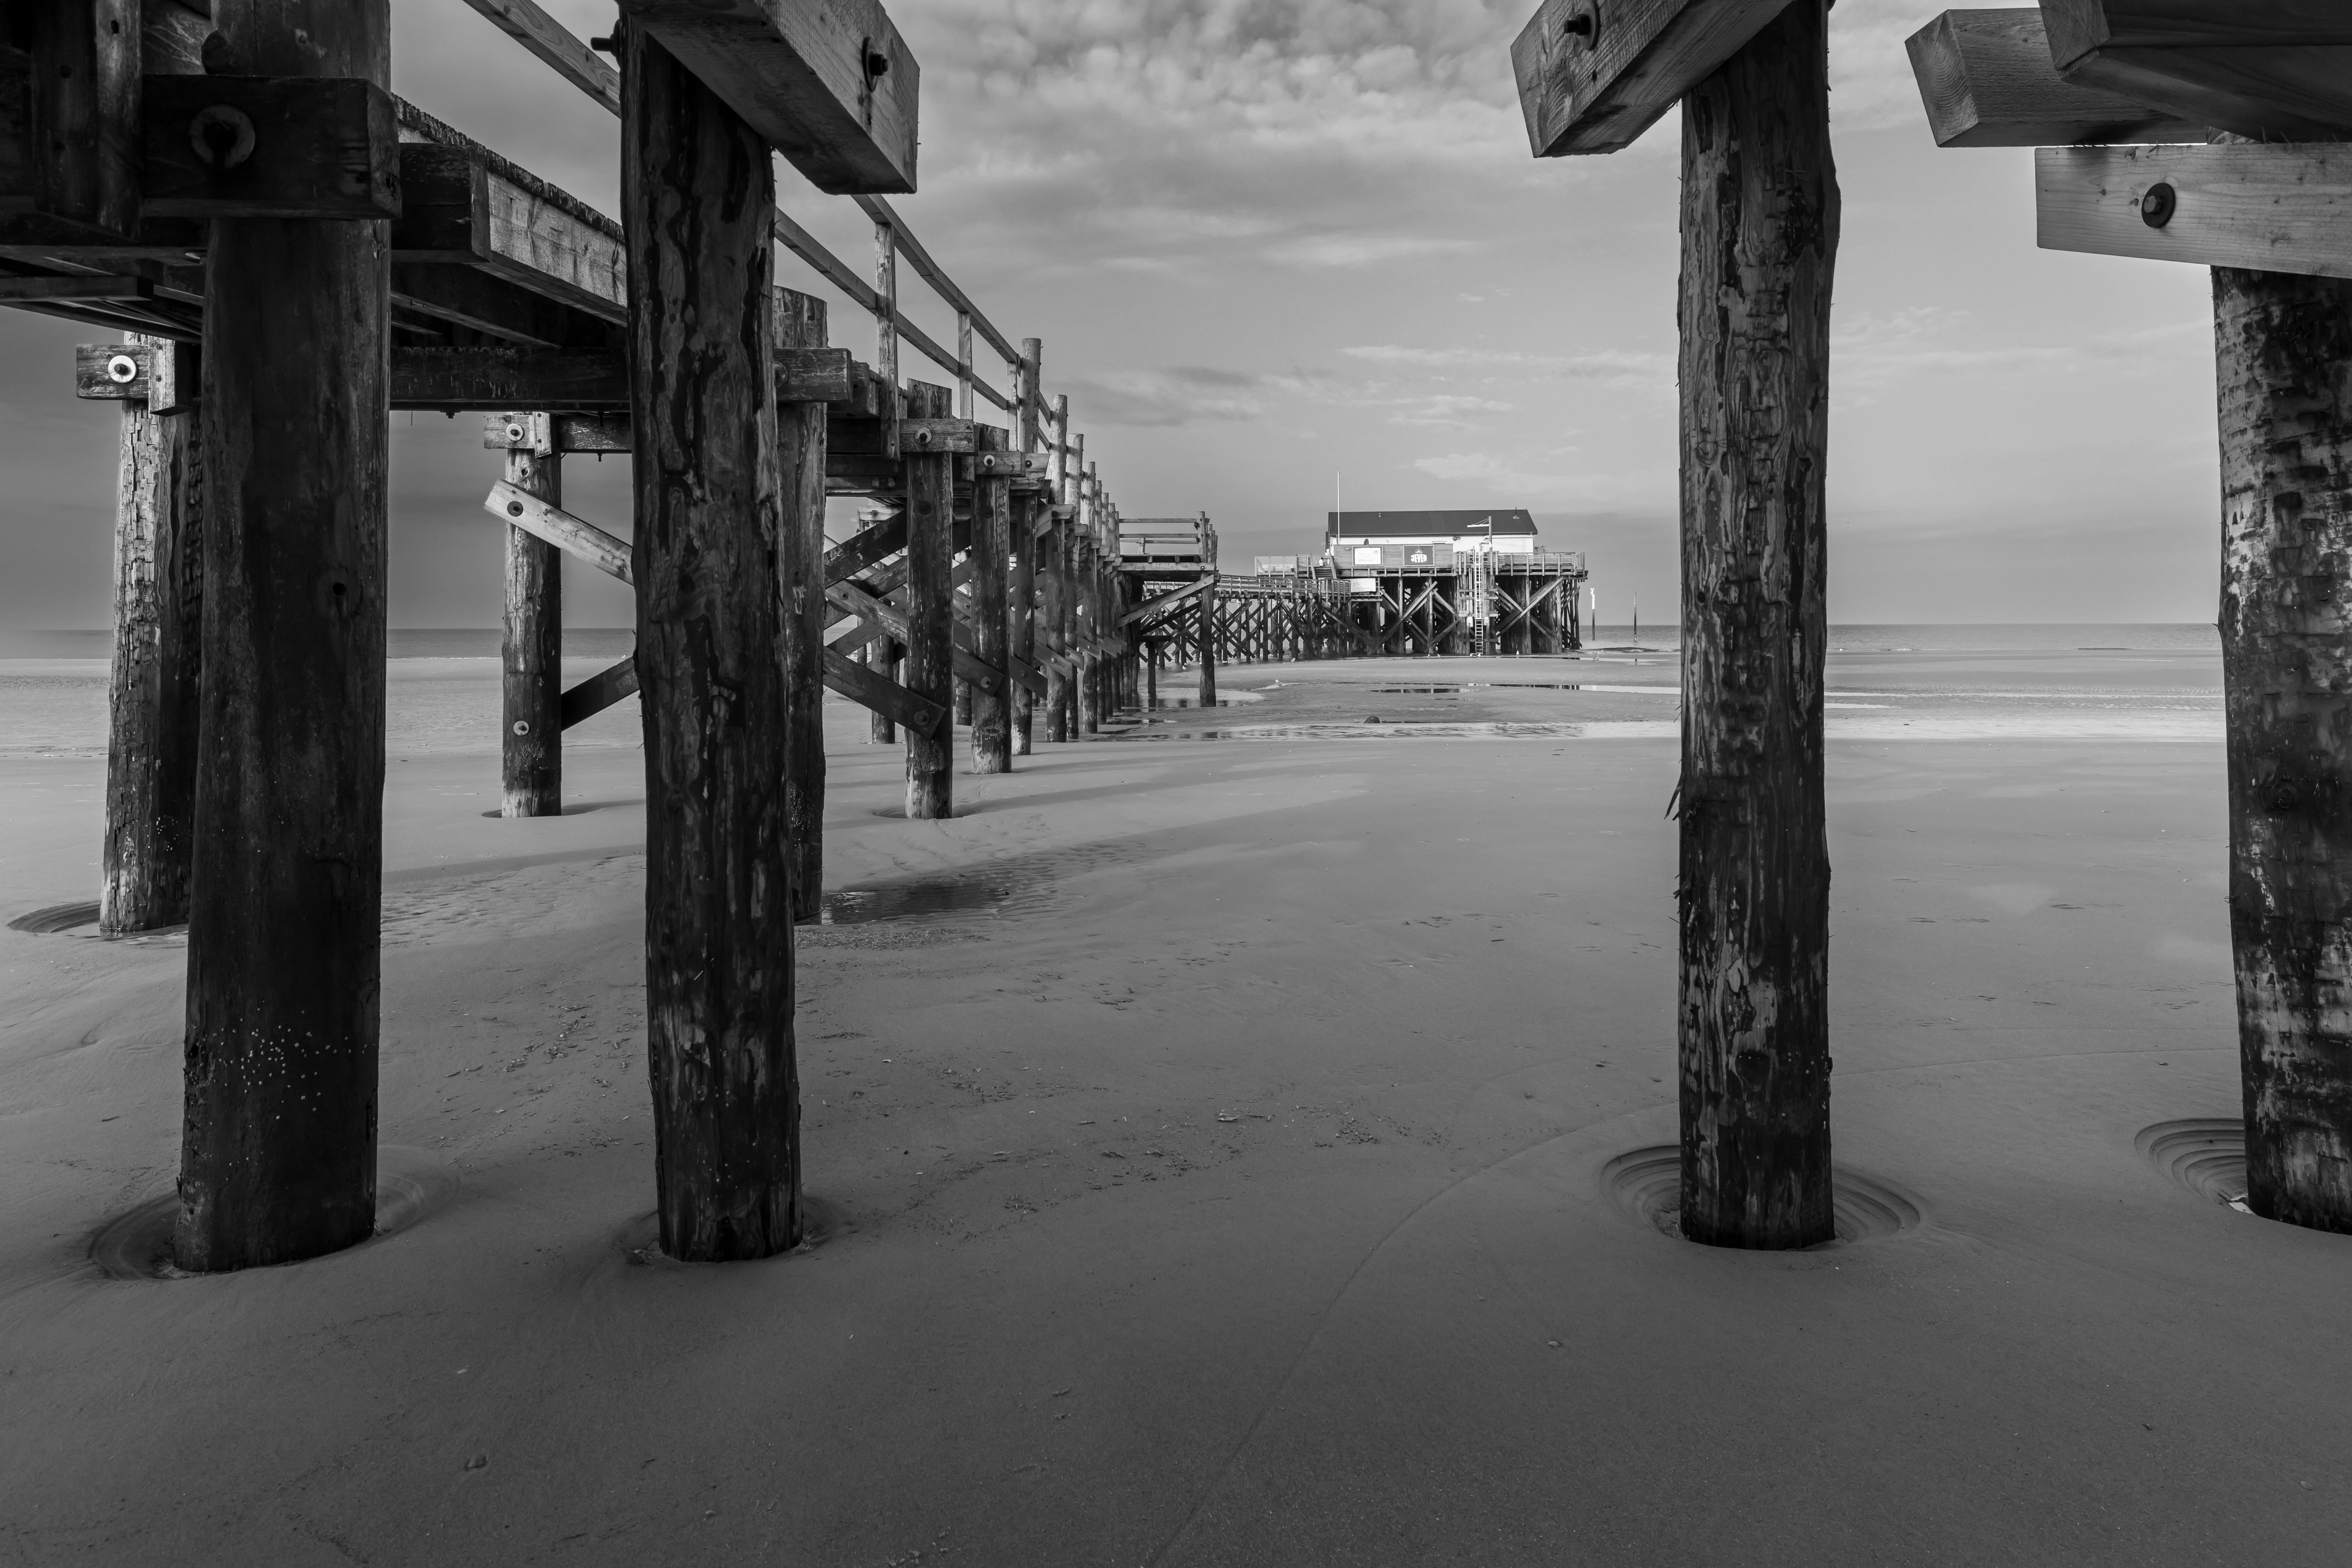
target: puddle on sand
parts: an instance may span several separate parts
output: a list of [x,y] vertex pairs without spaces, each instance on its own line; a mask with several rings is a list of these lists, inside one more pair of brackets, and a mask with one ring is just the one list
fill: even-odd
[[1155,851],[1155,842],[1140,838],[1113,840],[1028,856],[1006,858],[952,875],[900,879],[832,889],[823,894],[817,925],[849,925],[887,921],[946,921],[961,917],[1018,914],[1055,908],[1068,900],[1062,885],[1068,879],[1111,865],[1136,860]]
[[995,915],[1042,907],[1048,879],[1042,871],[1029,876],[982,876],[909,881],[831,890],[822,895],[819,925],[849,925],[880,921],[935,920],[973,914]]

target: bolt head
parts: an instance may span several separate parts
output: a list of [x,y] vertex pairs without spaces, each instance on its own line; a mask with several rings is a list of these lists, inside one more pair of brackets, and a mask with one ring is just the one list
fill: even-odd
[[2165,182],[2151,186],[2141,197],[2139,213],[2145,225],[2152,228],[2164,228],[2177,211],[2178,198],[2174,187]]

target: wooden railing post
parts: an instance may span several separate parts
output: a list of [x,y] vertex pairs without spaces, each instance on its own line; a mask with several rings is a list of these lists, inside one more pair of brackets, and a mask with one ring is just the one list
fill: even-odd
[[2352,1233],[2352,1037],[2344,1000],[2352,991],[2352,878],[2345,868],[2352,834],[2351,645],[2344,635],[2341,588],[2329,565],[2352,552],[2352,280],[2217,267],[2212,272],[2219,397],[2223,543],[2220,626],[2224,660],[2231,856],[2229,897],[2236,982],[2250,1208],[2267,1217],[2325,1230]]
[[[388,225],[383,221],[225,218],[212,222],[205,272],[205,612],[188,952],[185,1092],[174,1259],[186,1271],[227,1270],[316,1256],[366,1239],[374,1223],[385,667]],[[248,75],[389,79],[390,0],[247,0],[214,16],[221,68]]]
[[[562,674],[561,554],[555,546],[517,527],[507,527],[502,650],[501,816],[512,818],[562,814]],[[552,422],[545,413],[520,414],[506,426],[505,479],[522,491],[561,506],[562,458],[554,444]]]
[[646,1004],[660,1244],[669,1257],[697,1262],[767,1257],[798,1244],[802,1227],[791,863],[782,781],[787,771],[787,702],[779,642],[783,622],[772,339],[772,171],[767,142],[643,28],[622,23],[622,206],[631,244],[628,311],[638,648],[646,773]]
[[[121,412],[114,551],[114,646],[110,667],[110,731],[100,926],[106,935],[121,934],[178,924],[187,920],[197,762],[202,591],[203,443],[188,412],[154,414],[146,400],[125,400]],[[133,337],[154,353],[171,352],[166,339]]]
[[[955,458],[950,454],[907,454],[902,457],[908,511],[906,617],[909,626],[903,681],[908,690],[949,709],[953,702],[952,518]],[[928,734],[909,730],[906,742],[907,773],[905,816],[913,820],[951,816],[954,738],[950,725],[943,722]],[[951,395],[950,389],[915,383],[907,389],[909,418],[947,418]]]
[[[823,830],[826,763],[824,720],[824,630],[827,617],[823,580],[828,407],[823,403],[783,402],[777,408],[777,489],[780,566],[785,580],[782,658],[786,703],[785,816],[793,879],[793,908],[796,921],[813,921],[822,910]],[[825,302],[813,296],[781,288],[775,291],[775,342],[778,349],[827,347],[829,322]]]
[[1832,1238],[1827,990],[1829,889],[1823,791],[1824,521],[1830,304],[1840,209],[1826,117],[1826,0],[1796,0],[1683,100],[1681,425],[1685,715],[1679,807],[1681,1231],[1694,1241],[1752,1248],[1801,1247]]

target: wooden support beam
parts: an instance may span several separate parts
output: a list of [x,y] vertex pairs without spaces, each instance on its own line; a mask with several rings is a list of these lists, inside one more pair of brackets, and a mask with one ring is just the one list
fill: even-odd
[[[951,586],[952,553],[953,457],[948,453],[918,453],[909,449],[904,458],[908,528],[904,685],[943,709],[950,708],[955,670]],[[906,816],[910,819],[943,818],[952,815],[953,736],[944,726],[934,733],[909,733],[907,744]],[[951,395],[946,387],[916,383],[907,388],[910,420],[944,420]]]
[[[971,548],[966,563],[971,569],[970,637],[973,660],[994,679],[966,679],[973,691],[971,738],[972,772],[984,775],[1012,772],[1011,691],[1003,673],[1008,668],[1008,572],[1013,544],[1012,500],[1007,479],[982,475],[975,479]],[[1004,434],[990,426],[984,432],[984,441],[1000,445]],[[1002,454],[984,450],[982,459]]]
[[2035,153],[2037,240],[2041,247],[2279,272],[2352,278],[2352,144],[2325,142],[2284,145],[2250,143],[2133,148],[2045,148]]
[[1204,576],[1181,588],[1165,593],[1126,611],[1120,617],[1119,626],[1129,626],[1150,620],[1209,593],[1214,586],[1214,577]]
[[2352,131],[2352,11],[2329,0],[2042,0],[2053,62],[2067,79],[2117,93],[2189,121],[2263,142],[2325,141]]
[[2352,550],[2352,280],[2218,268],[2213,274],[2221,481],[2222,564],[2220,630],[2223,652],[2231,863],[2229,905],[2236,979],[2249,1208],[2267,1217],[2324,1230],[2352,1233],[2352,1034],[2342,1000],[2352,986],[2352,885],[2343,853],[2352,818],[2352,655],[2335,563]]
[[541,495],[508,480],[494,485],[483,504],[486,513],[536,537],[624,583],[634,583],[633,545],[572,514]]
[[646,1002],[660,1242],[667,1255],[688,1262],[757,1258],[787,1250],[801,1240],[800,1116],[793,1035],[793,914],[782,790],[788,764],[783,679],[772,325],[772,163],[761,135],[652,36],[625,19],[618,36],[623,81],[622,189],[625,227],[635,237],[628,297],[638,650],[646,768]]
[[1045,531],[1034,536],[1040,577],[1038,623],[1043,647],[1039,660],[1047,669],[1048,686],[1045,700],[1047,742],[1070,741],[1070,687],[1072,666],[1064,650],[1068,645],[1071,616],[1068,574],[1068,525],[1055,519],[1051,509],[1044,509],[1047,518]]
[[[502,631],[501,816],[509,818],[562,815],[562,713],[565,695],[562,684],[562,578],[559,548],[539,531],[511,522],[505,534],[505,586]],[[562,456],[556,449],[548,416],[516,423],[519,438],[506,448],[503,489],[542,504],[547,513],[562,517]]]
[[634,654],[562,693],[560,704],[560,726],[568,730],[638,691],[639,688]]
[[828,587],[859,574],[907,547],[908,527],[906,512],[899,511],[827,551],[823,568],[824,584]]
[[903,687],[875,669],[854,662],[832,647],[824,651],[825,686],[912,734],[937,732],[948,714],[945,707]]
[[[1046,678],[1034,668],[1036,632],[1035,515],[1039,498],[1028,493],[1015,492],[1013,501],[1008,590],[1008,660],[1016,676],[1011,709],[1012,754],[1024,757],[1033,752],[1035,698],[1045,695]],[[1025,338],[1016,361],[1014,448],[1026,458],[1046,458],[1041,449],[1041,404],[1042,340]],[[993,331],[974,312],[982,331]]]
[[603,414],[500,411],[484,415],[484,447],[501,450],[521,444],[558,455],[581,453],[629,454],[633,449],[629,421],[625,412]]
[[2061,77],[2053,61],[2041,10],[2030,7],[1948,11],[1910,37],[1906,47],[1934,140],[1942,147],[2000,147],[2208,141],[2206,129],[2127,98]]
[[625,321],[627,267],[625,238],[618,224],[537,180],[525,178],[477,146],[410,142],[399,147],[401,185],[405,200],[393,232],[394,261],[403,264],[466,265],[603,321]]
[[[186,1076],[174,1262],[191,1273],[226,1270],[308,1258],[365,1240],[374,1224],[385,663],[388,276],[383,227],[366,222],[229,217],[212,221],[204,310],[207,500],[202,699],[187,973]],[[390,0],[246,0],[215,15],[221,58],[245,75],[388,79]]]
[[1700,80],[1709,75],[1777,15],[1787,0],[1632,0],[1604,5],[1601,0],[1545,0],[1511,47],[1511,61],[1532,150],[1538,157],[1614,152],[1631,143]]
[[83,399],[143,402],[150,415],[185,413],[195,407],[201,386],[199,344],[156,337],[146,337],[112,343],[78,345],[76,360],[76,396]]
[[[110,721],[100,930],[110,936],[171,926],[187,920],[197,756],[202,586],[203,447],[192,416],[142,399],[123,401],[120,438],[114,560],[114,647],[110,665]],[[141,360],[168,366],[174,358],[166,339],[114,346],[142,351]]]
[[142,33],[139,0],[18,0],[7,17],[10,37],[0,38],[0,242],[123,239],[134,235],[139,221]]
[[540,407],[574,410],[626,408],[627,399],[626,356],[621,350],[473,346],[454,348],[403,347],[390,351],[389,408],[450,412]]
[[147,278],[133,276],[79,275],[76,276],[0,276],[0,304],[14,304],[21,301],[57,300],[152,300],[156,293],[154,282]]
[[782,655],[786,710],[785,827],[792,867],[794,921],[814,921],[821,911],[826,762],[823,709],[824,632],[826,405],[835,384],[829,373],[837,367],[840,395],[849,395],[848,351],[827,348],[828,319],[825,302],[811,295],[778,288],[773,303],[776,370],[779,539],[785,585]]
[[909,193],[916,189],[919,68],[878,0],[622,0],[623,14],[656,37],[819,189],[832,194]]
[[392,96],[383,85],[362,79],[173,75],[150,77],[143,84],[142,210],[143,216],[188,218],[253,217],[362,220],[399,217],[402,208],[400,147]]
[[1797,0],[1692,94],[1683,110],[1681,385],[1685,726],[1679,800],[1681,910],[1679,1026],[1683,1235],[1697,1242],[1752,1248],[1801,1247],[1832,1238],[1826,974],[1830,894],[1823,795],[1824,520],[1831,285],[1841,210],[1828,140],[1827,0]]

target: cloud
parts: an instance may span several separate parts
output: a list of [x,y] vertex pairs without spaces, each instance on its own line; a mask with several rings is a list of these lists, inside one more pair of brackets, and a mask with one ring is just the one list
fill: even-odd
[[1521,505],[1548,504],[1593,508],[1626,506],[1671,507],[1675,504],[1675,479],[1672,472],[1625,475],[1591,472],[1570,474],[1549,473],[1518,466],[1516,460],[1483,452],[1445,454],[1415,458],[1410,467],[1434,479],[1476,485],[1493,494],[1514,499]]
[[1670,383],[1674,373],[1674,360],[1665,354],[1609,350],[1566,355],[1531,353],[1518,351],[1454,347],[1433,349],[1390,345],[1358,345],[1342,349],[1344,355],[1379,364],[1421,370],[1481,370],[1509,378],[1588,380],[1623,384]]
[[1110,371],[1070,384],[1074,409],[1082,409],[1085,422],[1132,427],[1171,427],[1205,422],[1254,420],[1265,413],[1263,393],[1273,384],[1268,377],[1210,367],[1179,366],[1161,369]]
[[1864,404],[1901,384],[1925,375],[1947,378],[2063,374],[2095,369],[2156,369],[2171,364],[2185,354],[2203,355],[2210,329],[2201,321],[2190,320],[2064,342],[1986,342],[1966,312],[1923,305],[1882,314],[1864,312],[1840,316],[1834,322],[1832,342],[1832,395],[1840,404]]
[[1470,422],[1465,416],[1511,412],[1513,404],[1474,396],[1452,395],[1435,395],[1406,400],[1407,405],[1390,416],[1390,423],[1400,425],[1465,428]]
[[1268,249],[1267,258],[1284,265],[1310,268],[1357,268],[1385,260],[1462,253],[1476,248],[1473,241],[1449,237],[1367,235],[1326,235],[1286,242]]

